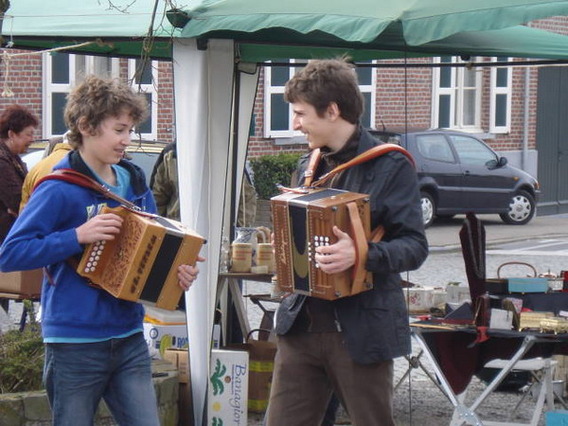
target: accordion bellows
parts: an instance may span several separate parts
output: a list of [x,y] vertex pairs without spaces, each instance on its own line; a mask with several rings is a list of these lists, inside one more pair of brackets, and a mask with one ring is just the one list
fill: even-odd
[[273,197],[271,201],[274,231],[274,240],[277,282],[280,290],[303,294],[328,300],[335,300],[339,298],[353,295],[372,288],[371,276],[364,270],[361,279],[355,280],[355,266],[344,272],[335,274],[326,274],[319,269],[314,259],[315,248],[321,245],[331,245],[338,241],[332,230],[334,225],[354,238],[355,227],[348,207],[349,203],[353,209],[356,221],[361,223],[362,244],[366,247],[370,231],[370,208],[368,195],[334,189],[309,189],[302,192],[289,192]]
[[78,274],[88,279],[95,285],[105,290],[117,298],[132,301],[142,300],[152,303],[157,307],[171,310],[176,308],[184,291],[178,284],[177,271],[179,266],[183,264],[194,265],[200,250],[206,240],[179,222],[159,216],[134,211],[121,206],[116,208],[103,207],[101,213],[116,213],[124,219],[121,231],[113,240],[96,242],[88,245],[77,268]]

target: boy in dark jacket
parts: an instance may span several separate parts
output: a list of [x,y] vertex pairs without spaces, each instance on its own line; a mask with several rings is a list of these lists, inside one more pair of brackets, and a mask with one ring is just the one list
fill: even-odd
[[[148,348],[142,333],[144,310],[142,304],[118,299],[103,290],[89,285],[87,281],[76,273],[70,258],[80,256],[85,245],[97,241],[114,239],[122,224],[121,217],[112,213],[98,214],[103,206],[115,207],[119,204],[97,192],[69,182],[49,179],[38,186],[0,249],[0,270],[7,271],[46,267],[42,293],[42,329],[45,346],[44,381],[52,409],[54,425],[91,425],[99,402],[103,397],[118,424],[159,426],[156,400],[153,388]],[[115,193],[135,204],[143,211],[155,213],[156,207],[142,170],[123,158],[133,127],[145,118],[147,107],[144,97],[133,92],[127,84],[118,81],[87,77],[84,82],[75,88],[69,95],[65,111],[65,120],[69,130],[68,139],[74,150],[54,168],[69,168],[91,177]],[[196,266],[182,265],[178,271],[179,284],[187,291],[199,271]]]
[[[394,425],[392,408],[393,390],[393,358],[408,354],[411,350],[408,317],[401,285],[400,272],[418,268],[427,257],[428,247],[424,232],[415,170],[406,157],[398,152],[392,152],[345,170],[334,177],[327,186],[370,195],[371,229],[381,224],[387,232],[379,243],[369,242],[365,268],[373,274],[374,289],[333,301],[292,294],[284,299],[277,312],[276,329],[278,336],[278,346],[267,418],[267,426],[320,425],[332,391],[338,396],[354,424],[360,426]],[[313,60],[286,84],[285,99],[292,104],[294,129],[305,134],[311,150],[320,148],[323,154],[314,177],[314,181],[330,170],[379,144],[359,123],[364,104],[353,67],[342,60]],[[338,240],[335,244],[317,247],[315,259],[322,271],[329,274],[342,272],[352,267],[356,261],[354,243],[346,231],[335,227],[333,231]],[[300,160],[298,175],[302,186],[308,159],[308,155]]]

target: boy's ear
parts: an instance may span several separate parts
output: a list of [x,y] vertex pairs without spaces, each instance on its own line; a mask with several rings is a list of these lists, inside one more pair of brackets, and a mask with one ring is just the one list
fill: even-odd
[[78,129],[82,135],[86,135],[88,136],[93,134],[93,130],[91,126],[87,123],[87,118],[83,116],[78,121]]
[[326,112],[329,118],[333,120],[338,119],[341,115],[340,110],[338,104],[335,102],[331,102],[327,108]]

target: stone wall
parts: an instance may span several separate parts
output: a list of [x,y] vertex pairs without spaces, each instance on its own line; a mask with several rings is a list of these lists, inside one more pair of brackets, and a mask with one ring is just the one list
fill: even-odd
[[265,226],[272,230],[272,225],[270,204],[270,200],[257,199],[257,207],[255,221],[255,226]]
[[[35,391],[0,395],[0,425],[5,426],[51,426],[51,411],[45,391]],[[160,373],[160,376],[153,379],[159,408],[161,426],[178,426],[179,418],[178,406],[179,390],[178,372],[172,364],[164,361],[153,361],[153,373]],[[116,425],[105,403],[103,401],[98,408],[95,422],[95,426],[112,426]]]

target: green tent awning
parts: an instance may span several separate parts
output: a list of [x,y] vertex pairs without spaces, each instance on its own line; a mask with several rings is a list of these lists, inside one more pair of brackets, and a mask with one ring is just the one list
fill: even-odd
[[205,36],[215,38],[217,34],[235,34],[235,38],[244,35],[260,40],[269,33],[273,38],[285,41],[289,36],[314,44],[316,39],[326,47],[330,41],[340,40],[350,43],[356,43],[372,48],[380,48],[382,33],[387,32],[396,37],[398,43],[416,46],[443,39],[457,33],[507,28],[545,17],[568,14],[568,0],[352,0],[348,1],[332,0],[288,0],[284,1],[272,0],[218,0],[214,1],[204,1],[182,8],[191,20],[183,27],[182,36],[189,37]]
[[2,32],[5,41],[16,47],[28,49],[43,49],[73,45],[88,41],[93,43],[70,51],[104,55],[136,57],[145,54],[156,59],[172,59],[172,38],[198,38],[204,46],[209,38],[228,38],[236,41],[239,60],[256,62],[289,58],[307,58],[331,56],[347,53],[356,60],[439,55],[503,56],[560,59],[568,59],[568,37],[518,25],[531,20],[554,15],[568,15],[568,0],[396,0],[352,0],[348,2],[336,0],[289,0],[285,2],[273,0],[192,1],[180,11],[190,19],[180,28],[174,27],[167,18],[168,4],[165,0],[115,0],[108,2],[93,0],[14,0],[3,21]]

